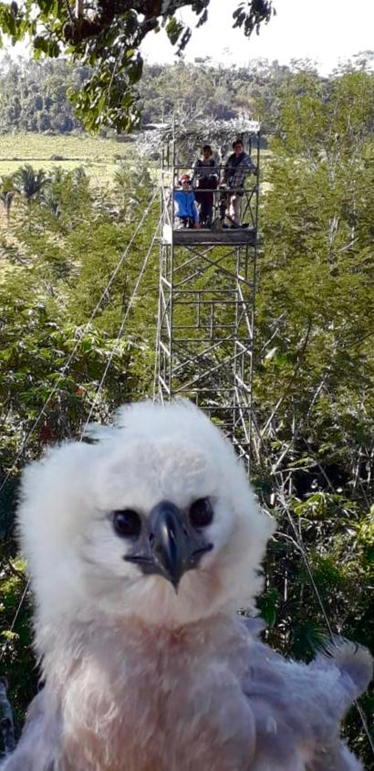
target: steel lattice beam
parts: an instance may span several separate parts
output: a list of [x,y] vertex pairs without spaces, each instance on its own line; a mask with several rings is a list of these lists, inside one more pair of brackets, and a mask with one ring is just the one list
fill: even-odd
[[[176,160],[176,144],[172,141],[163,154],[162,195],[164,234],[161,244],[157,365],[155,393],[162,400],[184,396],[194,401],[221,425],[249,466],[252,418],[252,383],[258,218],[258,183],[250,185],[243,198],[243,209],[252,226],[242,232],[227,230],[215,232],[198,230],[173,231],[173,193],[180,167]],[[259,167],[259,138],[257,134],[257,164]]]

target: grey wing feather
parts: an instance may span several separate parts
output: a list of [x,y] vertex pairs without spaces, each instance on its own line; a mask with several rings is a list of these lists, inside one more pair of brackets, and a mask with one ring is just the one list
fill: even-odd
[[309,748],[309,756],[305,760],[304,768],[312,771],[360,771],[361,765],[340,740],[340,723],[350,705],[367,686],[372,675],[372,660],[368,651],[345,641],[337,642],[308,665],[286,660],[259,641],[253,640],[248,671],[243,681],[243,691],[249,700],[256,727],[258,757],[264,768],[274,767],[289,771],[294,768],[300,768],[300,748]]
[[40,692],[32,702],[29,709],[26,723],[19,743],[16,749],[0,766],[1,771],[59,771],[58,760],[58,741],[60,725],[60,720],[56,715],[52,715],[51,711],[46,709],[44,693]]
[[367,688],[373,676],[373,660],[369,651],[365,648],[349,641],[337,637],[330,645],[326,646],[323,653],[319,654],[311,666],[319,669],[328,668],[332,664],[339,669],[341,676],[341,686],[354,691],[354,698],[358,698]]

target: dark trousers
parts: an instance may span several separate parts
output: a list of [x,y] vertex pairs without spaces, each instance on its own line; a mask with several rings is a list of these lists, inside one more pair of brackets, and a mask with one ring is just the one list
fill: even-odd
[[200,218],[201,224],[206,224],[210,225],[212,220],[213,214],[213,194],[210,192],[195,191],[195,195],[196,199],[200,206]]
[[[213,218],[214,193],[209,191],[217,189],[217,178],[212,176],[210,177],[200,179],[198,183],[199,187],[194,191],[196,199],[200,207],[200,218],[201,224],[210,226]],[[201,187],[201,190],[198,188]]]

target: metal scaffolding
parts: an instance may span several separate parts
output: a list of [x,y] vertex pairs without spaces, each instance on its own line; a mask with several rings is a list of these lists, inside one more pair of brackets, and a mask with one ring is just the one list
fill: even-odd
[[[222,214],[222,197],[228,191],[214,190],[216,213],[221,213],[214,221],[212,228],[176,230],[174,220],[174,194],[180,175],[187,167],[185,135],[174,131],[167,139],[162,154],[162,203],[163,235],[161,241],[156,389],[161,400],[168,400],[174,397],[186,397],[193,401],[220,425],[233,442],[249,467],[252,423],[252,386],[258,219],[259,176],[247,175],[242,197],[242,227],[228,227]],[[247,151],[253,147],[258,171],[260,162],[260,125],[254,122],[248,122],[238,133]],[[190,127],[188,132],[189,144],[194,137],[198,148],[199,132]]]

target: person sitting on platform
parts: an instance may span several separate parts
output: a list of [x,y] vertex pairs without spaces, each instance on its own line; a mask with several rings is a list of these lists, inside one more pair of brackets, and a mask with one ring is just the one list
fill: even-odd
[[226,205],[229,209],[229,218],[232,223],[232,227],[240,227],[241,223],[241,203],[244,191],[244,187],[245,179],[250,171],[257,176],[258,171],[249,154],[244,151],[243,143],[241,139],[236,139],[232,146],[234,151],[229,157],[224,168],[223,179],[221,186],[228,189],[226,201]]
[[219,172],[216,161],[213,157],[212,149],[210,145],[205,145],[202,149],[202,158],[198,159],[194,167],[192,182],[195,189],[196,202],[200,205],[200,222],[202,227],[211,227],[213,216],[214,193],[209,191],[217,189]]
[[176,221],[176,229],[187,228],[200,228],[199,215],[196,203],[195,195],[192,189],[189,175],[185,174],[180,178],[181,189],[174,192],[174,210]]

